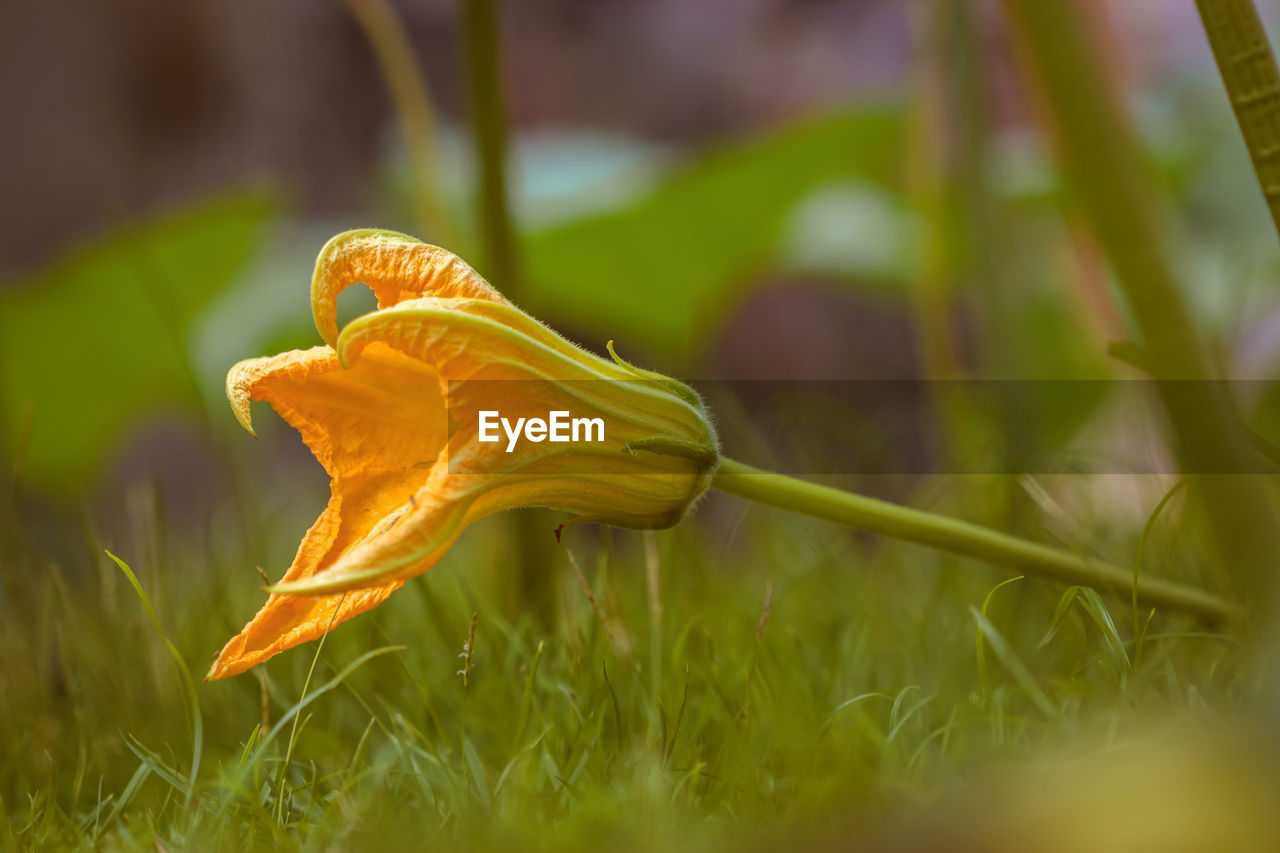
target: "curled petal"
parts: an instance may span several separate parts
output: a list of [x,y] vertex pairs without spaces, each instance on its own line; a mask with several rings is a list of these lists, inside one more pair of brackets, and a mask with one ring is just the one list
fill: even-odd
[[[486,347],[492,342],[505,341],[506,350],[521,357],[507,360],[554,372],[562,378],[635,379],[634,374],[624,367],[589,353],[510,304],[464,298],[421,297],[355,319],[344,329],[336,348],[344,364],[356,358],[366,345],[379,340],[419,357],[434,345],[450,344],[451,350],[441,345],[430,360],[438,363],[449,354],[459,354],[470,348],[476,359],[490,360]],[[453,371],[447,374],[456,379],[459,372]],[[536,366],[528,359],[539,356]]]
[[447,437],[448,426],[435,372],[418,360],[385,346],[375,346],[355,369],[343,370],[331,348],[321,347],[239,362],[227,375],[227,395],[238,421],[251,432],[250,401],[265,400],[298,432],[331,477],[349,477],[363,473],[399,472],[432,466]]
[[318,256],[312,282],[312,305],[315,322],[321,337],[331,346],[336,346],[338,331],[336,323],[336,301],[339,294],[353,284],[364,283],[374,291],[381,309],[418,296],[462,297],[504,303],[504,298],[464,261],[452,253],[395,232],[372,229],[346,231],[333,237],[323,248]]
[[[282,582],[298,582],[323,572],[348,549],[385,531],[428,479],[445,444],[448,427],[435,373],[418,361],[381,344],[372,348],[355,368],[343,371],[332,348],[320,347],[240,363],[228,377],[228,395],[238,418],[248,427],[250,400],[267,400],[298,432],[332,478],[331,496],[326,509],[305,536]],[[247,669],[283,650],[319,637],[326,629],[379,604],[401,584],[392,580],[341,596],[304,597],[272,595],[257,614],[222,650],[207,677],[222,678]]]
[[[645,429],[635,434],[613,433],[627,439],[639,439],[658,433],[698,435],[706,430],[705,413],[699,400],[687,386],[656,374],[638,374],[631,366],[604,359],[576,347],[513,306],[465,299],[420,298],[357,318],[347,325],[339,339],[338,352],[343,364],[355,364],[369,346],[387,345],[427,364],[455,389],[450,391],[451,412],[456,418],[460,410],[458,384],[470,380],[524,380],[520,393],[562,392],[561,400],[586,393],[590,401],[579,400],[575,408],[591,405],[618,425],[639,419],[648,422]],[[510,409],[517,400],[508,399],[487,408]],[[497,393],[497,385],[489,385],[490,393]]]

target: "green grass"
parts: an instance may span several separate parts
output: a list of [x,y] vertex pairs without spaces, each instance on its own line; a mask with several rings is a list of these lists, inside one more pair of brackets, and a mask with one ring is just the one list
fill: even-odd
[[[555,557],[548,608],[512,600],[504,577],[509,519],[493,518],[469,531],[443,562],[369,614],[246,675],[209,685],[187,681],[261,603],[257,563],[278,575],[315,507],[293,504],[268,512],[243,495],[198,530],[173,530],[153,512],[134,513],[134,534],[111,544],[86,535],[54,562],[28,527],[6,542],[0,627],[0,719],[6,733],[0,776],[8,833],[21,847],[168,850],[472,847],[483,849],[736,849],[831,826],[853,833],[920,810],[994,762],[1101,731],[1103,743],[1121,741],[1163,711],[1234,710],[1249,692],[1238,647],[1182,618],[1133,612],[1129,603],[1027,579],[998,586],[1008,575],[980,565],[717,496],[677,530],[653,534],[574,528]],[[1092,539],[1065,543],[1131,566],[1146,519],[1106,524],[1120,478],[1099,477],[1044,483],[1060,507],[1095,507],[1073,519]],[[1006,527],[1009,480],[971,478],[922,484],[912,500]],[[1174,499],[1144,534],[1142,571],[1196,580],[1184,509]],[[1170,484],[1128,480],[1149,513]],[[1044,516],[1028,533],[1043,538],[1068,520]],[[103,550],[106,545],[133,569],[142,595]],[[474,613],[470,673],[460,677]]]

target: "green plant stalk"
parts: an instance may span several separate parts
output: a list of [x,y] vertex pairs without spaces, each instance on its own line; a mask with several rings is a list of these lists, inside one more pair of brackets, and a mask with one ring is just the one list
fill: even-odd
[[1075,204],[1101,242],[1111,262],[1145,344],[1162,374],[1156,378],[1209,379],[1212,375],[1206,353],[1163,250],[1164,238],[1154,203],[1155,185],[1148,163],[1105,71],[1079,8],[1074,4],[1040,2],[1036,0],[1003,0],[1020,63],[1026,68],[1042,103],[1042,115]]
[[[919,213],[919,244],[911,294],[917,353],[926,379],[955,380],[978,366],[964,364],[956,332],[962,306],[973,304],[979,282],[993,282],[993,269],[979,255],[979,242],[990,233],[984,183],[983,158],[988,142],[987,122],[974,11],[965,0],[928,0],[910,5],[914,33],[912,107],[907,153],[907,178],[914,206]],[[953,459],[990,451],[975,445],[977,416],[960,396],[947,392],[948,381],[928,383],[929,409],[942,425],[943,453]],[[993,298],[983,319],[999,330],[1017,320],[1004,321]],[[1005,334],[979,335],[984,342],[1006,340]],[[998,287],[987,287],[987,294],[1001,295]],[[988,354],[988,364],[1006,363]]]
[[956,176],[952,167],[955,131],[947,105],[954,100],[948,86],[954,74],[950,44],[954,39],[955,0],[933,0],[913,5],[915,35],[913,119],[908,160],[912,193],[923,220],[922,243],[912,296],[921,361],[929,379],[954,379],[959,373],[953,329],[953,289],[958,272],[957,227],[961,222],[956,205]]
[[918,544],[1007,567],[1017,571],[1065,583],[1091,587],[1120,596],[1128,596],[1133,589],[1142,604],[1190,613],[1216,624],[1235,622],[1243,613],[1238,607],[1206,591],[1169,581],[1134,576],[1134,572],[968,522],[859,495],[759,469],[728,459],[722,459],[711,487],[756,502],[843,524],[871,533]]
[[520,268],[514,230],[510,213],[507,180],[507,127],[503,94],[498,15],[495,0],[462,0],[469,119],[479,168],[478,211],[487,275],[510,298],[518,302],[521,295]]
[[1217,377],[1166,255],[1161,223],[1153,200],[1159,196],[1150,165],[1106,74],[1095,43],[1076,4],[1030,0],[1002,0],[1018,59],[1038,88],[1043,115],[1074,202],[1096,236],[1110,262],[1150,359],[1151,372],[1157,380],[1207,380],[1176,389],[1173,384],[1160,383],[1161,396],[1175,436],[1175,451],[1205,510],[1222,567],[1237,596],[1259,614],[1270,609],[1274,587],[1274,566],[1280,554],[1273,496],[1257,477],[1197,473],[1248,471],[1250,461],[1234,427],[1234,408],[1224,388],[1211,381]]
[[454,245],[458,240],[446,205],[431,170],[437,159],[437,123],[428,90],[415,62],[410,42],[393,8],[387,0],[345,0],[349,9],[370,43],[392,96],[404,140],[411,184],[414,213],[426,235],[444,245]]
[[[502,84],[500,24],[496,0],[461,0],[469,122],[479,171],[476,204],[484,265],[482,271],[511,301],[520,302],[523,291],[521,262],[510,209],[507,177],[508,131]],[[512,517],[516,543],[508,586],[512,612],[526,611],[542,621],[549,622],[553,608],[549,578],[553,554],[548,519],[543,513],[523,512]]]
[[1196,4],[1226,90],[1249,153],[1265,200],[1276,228],[1280,232],[1280,108],[1280,75],[1271,46],[1252,0],[1197,0]]

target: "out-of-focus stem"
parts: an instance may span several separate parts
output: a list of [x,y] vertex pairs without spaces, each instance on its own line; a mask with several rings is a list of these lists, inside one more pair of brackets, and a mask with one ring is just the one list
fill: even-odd
[[955,133],[948,116],[951,18],[955,15],[955,0],[918,0],[912,4],[916,32],[913,117],[910,156],[911,187],[922,222],[922,242],[913,295],[919,348],[926,376],[931,379],[954,379],[958,372],[953,330],[952,293],[957,270],[952,170],[949,163]]
[[426,238],[447,246],[456,244],[456,234],[431,170],[437,161],[437,124],[429,94],[418,68],[404,28],[387,0],[346,0],[346,4],[369,41],[392,96],[404,141],[410,177],[414,211]]
[[[507,178],[508,128],[502,84],[500,24],[496,0],[461,0],[469,120],[478,169],[476,207],[484,261],[482,271],[510,299],[519,302],[523,292],[519,251],[510,211]],[[515,552],[509,584],[513,604],[543,622],[550,622],[552,605],[548,580],[553,559],[549,522],[544,512],[521,512],[514,515]]]
[[1042,3],[1037,0],[1003,0],[1020,58],[1038,86],[1054,146],[1074,200],[1108,254],[1147,346],[1168,375],[1162,378],[1209,379],[1209,362],[1162,248],[1163,238],[1152,197],[1153,184],[1148,163],[1100,64],[1097,50],[1074,3]]
[[521,294],[520,265],[510,211],[507,181],[507,124],[503,97],[498,14],[495,0],[462,0],[469,116],[479,168],[478,216],[485,253],[488,277],[508,296],[518,301]]
[[[1155,379],[1215,379],[1208,353],[1195,327],[1164,248],[1164,238],[1154,200],[1158,195],[1147,159],[1123,109],[1109,84],[1077,4],[1032,0],[1002,0],[1019,59],[1038,86],[1058,158],[1073,199],[1107,255],[1147,350]],[[1221,564],[1239,596],[1259,613],[1269,610],[1280,546],[1272,494],[1258,478],[1247,476],[1196,476],[1191,477],[1207,512]],[[1206,380],[1192,384],[1193,393],[1164,393],[1162,398],[1174,432],[1179,459],[1188,473],[1248,470],[1246,452],[1234,426],[1233,407],[1224,387]]]
[[1220,73],[1251,158],[1264,197],[1276,228],[1280,232],[1280,76],[1272,49],[1252,0],[1197,0],[1197,6]]

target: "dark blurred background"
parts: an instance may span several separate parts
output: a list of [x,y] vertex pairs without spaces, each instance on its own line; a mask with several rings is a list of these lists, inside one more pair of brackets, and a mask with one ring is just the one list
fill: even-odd
[[[68,245],[94,236],[121,218],[140,216],[230,184],[266,180],[285,194],[297,217],[368,217],[379,213],[369,188],[392,143],[392,105],[369,44],[343,3],[300,0],[167,3],[160,0],[67,0],[63,2],[6,4],[0,12],[0,113],[6,117],[0,195],[5,198],[0,270],[7,280],[49,261]],[[889,0],[640,0],[636,2],[539,0],[503,4],[504,74],[511,121],[522,131],[589,130],[649,145],[685,147],[748,132],[864,96],[903,97],[910,82],[912,3]],[[1141,0],[1100,3],[1124,42],[1119,60],[1129,81],[1147,94],[1167,94],[1181,76],[1213,83],[1211,59],[1192,4]],[[465,121],[457,4],[447,0],[396,3],[437,107],[446,122]],[[1014,122],[1019,109],[1003,73],[995,80],[1002,117]],[[994,32],[983,42],[992,66],[1001,71],[1003,46]],[[988,18],[992,12],[981,0],[972,5]]]
[[[90,237],[124,217],[139,216],[233,183],[267,181],[284,193],[297,217],[375,217],[379,212],[369,188],[392,143],[393,107],[370,47],[346,6],[339,2],[163,2],[156,0],[7,4],[1,13],[0,105],[11,129],[4,137],[0,193],[7,199],[0,271],[8,278],[48,261],[69,244]],[[522,130],[587,129],[648,145],[687,146],[739,134],[865,94],[900,95],[909,60],[908,4],[896,2],[678,2],[543,1],[504,4],[504,71],[511,120]],[[396,4],[442,118],[465,122],[457,4],[446,0]]]
[[[930,274],[919,165],[932,157],[960,200],[947,215],[952,251],[945,312],[960,370],[988,378],[1113,378],[1104,346],[1127,335],[1094,248],[1062,219],[1055,177],[994,3],[957,3],[940,38],[927,27],[930,4],[868,0],[750,0],[610,2],[543,0],[500,4],[502,79],[511,131],[510,202],[519,237],[521,281],[494,281],[525,307],[592,347],[612,337],[630,358],[691,378],[899,379],[931,375],[916,284]],[[446,242],[489,272],[477,229],[459,4],[445,0],[392,3],[428,91],[436,120],[432,151],[407,153],[386,79],[367,35],[345,2],[95,2],[7,3],[0,10],[0,199],[0,395],[5,454],[29,491],[62,503],[97,494],[110,511],[131,482],[161,479],[175,512],[223,480],[208,430],[232,426],[220,400],[222,375],[236,359],[315,342],[304,293],[314,253],[334,231],[379,225]],[[1129,101],[1174,203],[1171,225],[1201,319],[1235,375],[1271,376],[1280,360],[1280,306],[1267,282],[1276,265],[1266,220],[1192,3],[1089,0],[1086,5],[1119,92]],[[432,175],[453,223],[448,236],[417,218],[409,186],[413,159]],[[921,124],[919,95],[933,86],[943,106],[937,123]],[[292,436],[282,433],[280,455],[319,478]],[[923,57],[943,56],[932,78]]]

